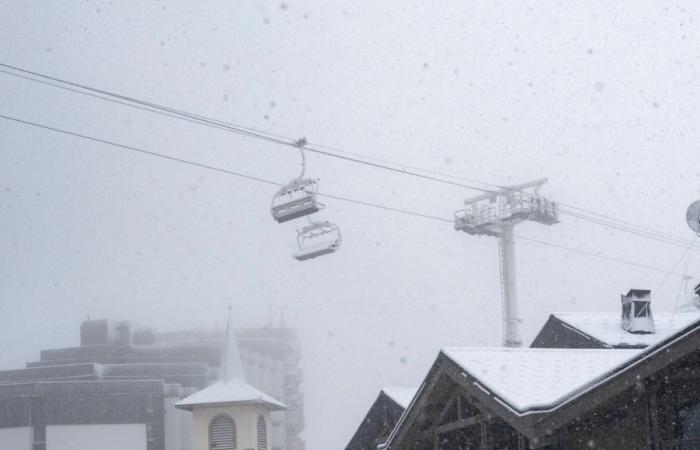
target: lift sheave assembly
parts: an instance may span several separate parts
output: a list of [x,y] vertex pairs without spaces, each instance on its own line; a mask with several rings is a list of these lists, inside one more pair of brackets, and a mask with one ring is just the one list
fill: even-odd
[[318,188],[318,180],[311,178],[304,178],[306,166],[304,147],[307,143],[306,138],[301,138],[293,144],[300,150],[302,167],[301,174],[296,178],[282,187],[273,197],[271,207],[271,214],[279,224],[306,216],[310,224],[297,231],[298,252],[293,254],[294,258],[300,261],[311,259],[319,256],[335,252],[340,246],[342,239],[338,226],[327,221],[319,222],[311,221],[309,216],[323,209],[324,205],[317,200]]

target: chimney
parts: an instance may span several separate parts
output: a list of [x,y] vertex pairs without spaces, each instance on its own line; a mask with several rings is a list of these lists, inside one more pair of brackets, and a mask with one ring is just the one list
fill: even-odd
[[621,323],[622,329],[630,333],[637,334],[653,334],[655,331],[654,323],[650,306],[650,297],[651,291],[647,290],[632,289],[625,295],[621,295],[622,310]]

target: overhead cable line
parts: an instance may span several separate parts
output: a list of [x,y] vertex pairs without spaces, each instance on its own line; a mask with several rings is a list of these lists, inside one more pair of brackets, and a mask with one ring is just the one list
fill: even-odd
[[[676,268],[680,265],[683,260],[689,255],[693,245],[691,244],[686,248],[677,261],[672,267],[670,272],[666,275],[653,292],[651,300],[653,300],[663,286],[668,280],[671,273],[675,273]],[[680,276],[685,276],[687,272],[687,265],[684,271]],[[676,306],[674,304],[674,313]],[[690,260],[688,257],[688,264]]]
[[[4,74],[43,84],[130,107],[151,112],[173,118],[207,126],[295,148],[295,139],[196,114],[119,94],[6,64],[0,62],[0,66],[26,75],[5,70],[0,70]],[[306,150],[323,155],[394,172],[454,186],[491,193],[495,190],[509,189],[509,187],[424,169],[418,167],[371,157],[327,146],[315,144],[306,146]],[[562,210],[561,213],[592,223],[630,233],[661,242],[685,247],[690,243],[682,238],[581,208],[570,204],[559,202],[560,205],[577,210],[577,212]],[[490,187],[488,189],[447,180],[439,177],[446,177],[450,179],[482,184]]]
[[595,218],[588,217],[570,211],[560,210],[561,214],[565,214],[575,218],[602,225],[607,227],[626,232],[650,239],[684,248],[689,246],[690,242],[679,239],[670,238],[642,232],[626,226],[617,224],[613,222]]
[[590,256],[607,260],[629,265],[671,275],[682,276],[684,275],[674,271],[676,269],[668,270],[648,265],[638,263],[619,258],[612,257],[597,253],[587,251],[565,246],[520,235],[514,235],[519,239],[536,243],[546,246],[557,248]]
[[[681,293],[684,288],[688,289],[687,288],[687,283],[691,278],[687,274],[690,263],[693,255],[689,253],[691,249],[690,246],[686,252],[687,258],[684,270],[683,271],[683,282],[679,286],[674,304],[673,311],[670,318],[669,323],[669,327],[672,325],[675,315],[678,310],[678,305]],[[691,247],[695,246],[694,242]],[[687,295],[687,291],[685,294]]]
[[605,219],[651,233],[684,241],[683,238],[666,233],[647,227],[603,214],[599,213],[583,208],[581,208],[575,205],[562,202],[559,202],[559,205],[568,208],[574,209],[580,214],[601,219]]
[[215,171],[272,185],[279,185],[276,182],[269,180],[205,164],[156,152],[151,151],[128,145],[118,143],[104,139],[94,137],[83,134],[38,123],[4,115],[0,115],[0,118],[67,135],[105,144],[140,153],[185,164]]
[[[144,101],[133,99],[115,94],[109,94],[102,90],[84,87],[79,84],[66,81],[47,76],[42,76],[52,80],[66,84],[67,86],[11,72],[4,70],[0,70],[1,73],[26,80],[54,87],[60,89],[133,108],[154,113],[168,117],[186,121],[197,124],[205,125],[227,131],[231,131],[244,136],[254,137],[260,139],[279,144],[293,146],[294,142],[285,138],[277,138],[274,136],[267,136],[242,127],[236,128],[232,126],[225,126],[217,124],[212,120],[206,123],[190,114],[164,107],[157,108]],[[103,95],[99,95],[90,92],[86,92],[86,90],[91,90]],[[34,72],[26,71],[25,72],[34,75]],[[7,66],[0,63],[0,67]],[[34,76],[41,76],[43,75],[37,74]],[[24,71],[22,69],[13,69],[18,70]]]
[[[0,114],[0,118],[17,123],[83,139],[163,159],[234,176],[270,185],[279,186],[279,183],[271,180],[246,174],[239,172],[168,155],[162,153],[146,150],[141,148],[91,136],[18,118]],[[684,276],[682,274],[652,266],[641,264],[618,258],[611,257],[553,243],[519,235],[517,238],[543,245],[607,260],[638,267],[645,269],[678,276]],[[359,205],[446,223],[453,223],[452,219],[432,215],[404,209],[373,203],[333,194],[317,194],[334,199]]]
[[[275,181],[209,165],[148,150],[128,145],[75,132],[5,115],[0,114],[0,118],[11,121],[63,134],[88,140],[156,157],[197,167],[211,170],[279,187],[280,183]],[[387,206],[375,203],[367,202],[332,194],[318,193],[318,195],[342,201],[405,214],[439,221],[451,223],[452,220],[431,215]]]
[[[131,102],[138,105],[143,109],[151,111],[162,111],[167,112],[169,117],[180,118],[216,128],[233,132],[250,137],[260,139],[294,148],[295,139],[288,138],[263,132],[228,122],[145,101],[119,94],[39,73],[6,64],[0,62],[0,66],[34,76],[60,83],[77,89],[70,89],[54,83],[43,83],[57,88],[70,90],[71,92],[88,94],[83,91],[89,91],[99,94],[90,96],[107,100],[104,96],[119,99],[119,103],[129,107]],[[490,190],[463,183],[451,181],[431,175],[422,174],[412,170],[405,166],[393,163],[401,167],[396,167],[351,156],[348,152],[344,155],[321,149],[311,145],[306,145],[305,150],[322,155],[372,167],[457,187],[484,192],[490,192]],[[0,71],[8,75],[17,76],[26,80],[42,82],[33,78],[19,75],[6,71]]]

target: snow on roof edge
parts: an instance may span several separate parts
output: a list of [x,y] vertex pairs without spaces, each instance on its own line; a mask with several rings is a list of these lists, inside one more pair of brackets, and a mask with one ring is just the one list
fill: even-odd
[[[589,391],[600,385],[609,379],[630,369],[638,364],[700,328],[700,321],[695,321],[677,332],[670,335],[655,344],[639,350],[634,350],[635,355],[622,363],[613,367],[602,374],[575,389],[553,402],[523,409],[518,408],[502,396],[496,394],[496,390],[491,389],[494,398],[501,400],[501,403],[517,416],[525,416],[540,413],[545,413],[550,412],[569,403]],[[470,373],[444,351],[451,348],[445,348],[439,352],[462,368],[465,373]],[[613,349],[600,349],[601,352],[622,352],[631,350]],[[474,378],[478,380],[473,374],[469,374]],[[461,349],[458,347],[451,347],[454,349]],[[529,350],[527,349],[517,349],[520,350]],[[408,413],[407,409],[404,414]]]
[[653,315],[656,331],[650,334],[638,334],[630,333],[622,329],[620,325],[620,314],[616,312],[555,312],[550,315],[576,332],[608,346],[621,346],[641,348],[657,344],[695,322],[700,322],[700,311],[687,311],[674,313],[657,313]]
[[237,377],[226,382],[219,381],[178,401],[175,406],[180,409],[191,410],[197,407],[231,404],[254,404],[265,405],[273,409],[287,409],[286,405],[245,382]]
[[390,388],[384,388],[380,391],[383,393],[393,401],[404,409],[406,409],[417,392],[418,388],[409,388],[403,387],[399,388],[394,387]]

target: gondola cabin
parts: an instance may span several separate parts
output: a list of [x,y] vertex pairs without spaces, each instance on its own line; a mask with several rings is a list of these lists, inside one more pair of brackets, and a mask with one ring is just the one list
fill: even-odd
[[299,249],[293,256],[297,260],[302,261],[310,259],[337,251],[342,242],[342,237],[339,229],[336,225],[329,222],[313,222],[299,231],[297,238]]
[[271,211],[273,218],[279,223],[285,222],[308,215],[313,214],[324,207],[317,200],[317,181],[313,179],[296,179],[289,184],[281,188],[273,198],[272,202]]

